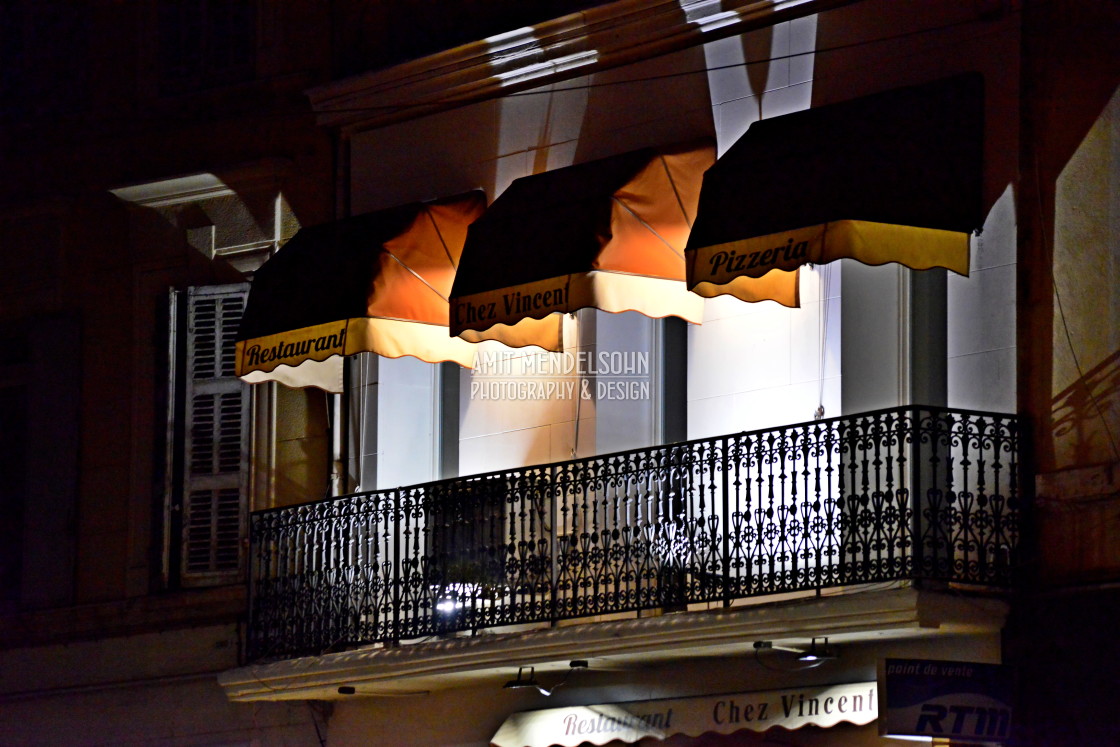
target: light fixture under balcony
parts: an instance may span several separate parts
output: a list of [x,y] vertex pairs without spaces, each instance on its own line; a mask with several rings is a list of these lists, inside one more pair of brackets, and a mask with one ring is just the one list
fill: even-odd
[[503,686],[504,689],[513,689],[536,688],[546,696],[552,694],[543,688],[535,678],[535,667],[528,667],[529,673],[527,678],[523,676],[525,667],[519,667],[516,678],[507,682]]
[[[572,660],[569,664],[569,669],[561,681],[549,689],[542,686],[535,678],[535,667],[531,667],[519,667],[516,678],[505,683],[502,689],[515,689],[534,688],[547,698],[567,682],[572,672],[578,669],[585,669],[589,666],[587,660]],[[529,670],[528,677],[523,676],[525,668]]]
[[[808,650],[798,648],[774,645],[772,641],[755,641],[753,645],[756,661],[765,668],[777,671],[798,671],[804,669],[814,668],[838,657],[834,649],[829,647],[827,637],[820,639],[814,637]],[[769,655],[763,655],[764,651],[783,652],[787,656]],[[822,640],[823,644],[818,645],[817,640]],[[798,664],[789,667],[794,661]]]
[[824,661],[837,658],[836,654],[828,645],[828,637],[823,638],[824,643],[819,649],[817,645],[817,638],[813,637],[809,650],[798,655],[798,661],[817,664],[821,663]]

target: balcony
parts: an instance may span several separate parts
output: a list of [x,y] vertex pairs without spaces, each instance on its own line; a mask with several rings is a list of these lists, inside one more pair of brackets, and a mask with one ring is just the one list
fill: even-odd
[[1022,502],[1018,418],[1009,415],[913,406],[360,494],[255,513],[251,525],[251,593],[247,655],[254,662],[313,655],[371,644],[393,646],[410,639],[655,609],[683,610],[694,604],[731,604],[755,597],[881,582],[1009,588],[1019,563]]

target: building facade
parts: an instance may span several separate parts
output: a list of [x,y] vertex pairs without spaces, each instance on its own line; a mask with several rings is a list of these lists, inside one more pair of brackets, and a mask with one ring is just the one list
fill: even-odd
[[[556,4],[515,19],[464,5],[442,17],[408,9],[283,4],[90,6],[94,22],[136,24],[137,60],[81,68],[84,134],[70,139],[62,104],[11,119],[10,138],[37,138],[6,195],[4,324],[13,354],[3,367],[4,456],[9,462],[2,742],[17,744],[620,744],[663,739],[672,744],[882,744],[887,708],[875,686],[887,659],[1007,665],[1016,672],[1011,714],[928,721],[929,734],[1021,744],[1110,743],[1108,623],[1117,607],[1115,362],[1120,313],[1115,287],[1118,67],[1108,47],[1120,19],[1108,2],[638,2]],[[713,186],[673,178],[673,157],[708,150],[719,168],[762,132],[770,136],[731,201],[746,215],[815,215],[820,203],[892,199],[910,216],[976,192],[962,266],[910,256],[929,237],[906,234],[901,255],[822,255],[792,271],[794,303],[687,291],[682,275],[639,292],[622,282],[562,313],[516,313],[547,328],[544,347],[519,347],[504,328],[476,325],[473,369],[398,353],[322,357],[330,382],[302,388],[279,366],[246,384],[235,378],[233,344],[248,292],[250,314],[271,265],[303,230],[481,191],[488,207],[454,253],[454,286],[441,290],[453,327],[470,282],[491,284],[507,311],[556,294],[541,267],[563,266],[565,300],[578,281],[617,271],[613,254],[574,271],[561,256],[578,221],[555,213],[586,200],[639,151],[664,167],[688,226],[679,242],[645,217],[638,169],[607,190],[610,211],[635,218],[686,265]],[[978,81],[977,96],[930,107],[923,136],[908,99],[960,80]],[[516,242],[507,255],[477,239],[492,216]],[[976,150],[958,173],[939,154],[973,136]],[[925,172],[872,196],[913,161]],[[93,35],[86,59],[116,59]],[[937,227],[861,214],[825,217]],[[17,11],[19,29],[39,29],[32,11]],[[299,276],[281,298],[299,306]]]
[[[315,127],[302,90],[330,78],[329,21],[314,14],[313,4],[288,3],[283,10],[253,3],[14,3],[0,9],[4,101],[0,132],[6,177],[0,191],[0,233],[3,237],[0,319],[6,346],[2,380],[4,448],[2,654],[0,741],[6,744],[161,744],[208,741],[304,744],[315,737],[315,715],[306,707],[231,707],[213,677],[239,662],[239,623],[246,599],[243,570],[221,555],[242,538],[211,538],[184,526],[183,464],[187,437],[210,441],[201,412],[194,431],[168,415],[183,410],[183,357],[168,354],[188,330],[170,300],[194,287],[244,287],[246,274],[302,225],[332,217],[330,138]],[[233,526],[252,506],[234,477]],[[234,439],[233,472],[243,471],[240,437]],[[200,498],[194,504],[196,522],[206,514]]]

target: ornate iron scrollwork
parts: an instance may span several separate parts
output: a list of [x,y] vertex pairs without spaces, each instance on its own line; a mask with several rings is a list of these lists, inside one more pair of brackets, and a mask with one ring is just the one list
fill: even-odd
[[917,580],[1005,587],[1011,583],[1020,545],[1019,426],[1014,416],[924,407],[908,407],[344,497],[253,514],[251,528],[252,555],[249,657],[255,659],[317,654],[346,647],[501,626],[705,603],[728,603],[739,598],[870,582]]

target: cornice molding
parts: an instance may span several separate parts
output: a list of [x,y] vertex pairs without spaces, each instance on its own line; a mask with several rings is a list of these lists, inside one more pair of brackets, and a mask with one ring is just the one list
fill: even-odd
[[279,184],[284,175],[290,171],[291,162],[282,158],[271,158],[222,170],[217,173],[203,172],[115,188],[108,191],[122,200],[139,206],[153,208],[166,207],[233,195],[242,191],[250,191],[266,186]]
[[748,652],[753,641],[828,636],[835,642],[882,636],[900,637],[1001,630],[1008,608],[1002,601],[902,589],[887,591],[867,591],[718,610],[674,614],[612,622],[595,622],[514,633],[487,634],[390,648],[364,648],[351,651],[243,667],[219,675],[219,681],[232,701],[338,698],[339,685],[355,686],[367,694],[439,689],[507,675],[511,665],[535,665],[601,657],[647,661]]
[[320,124],[339,128],[351,133],[412,119],[472,103],[624,65],[854,3],[858,0],[622,0],[478,42],[474,42],[403,64],[339,81],[307,91]]

